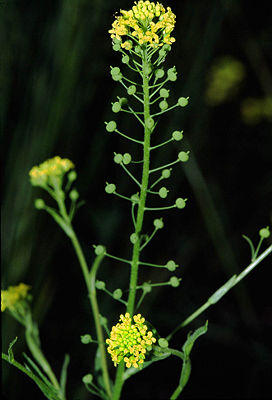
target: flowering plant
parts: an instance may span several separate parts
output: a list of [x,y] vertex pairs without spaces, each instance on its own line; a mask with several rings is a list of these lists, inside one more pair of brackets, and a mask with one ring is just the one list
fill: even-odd
[[[189,97],[180,97],[174,105],[169,105],[170,91],[167,84],[177,81],[177,72],[175,66],[166,70],[163,65],[175,39],[171,35],[175,25],[175,16],[170,7],[164,8],[161,4],[148,1],[138,1],[129,11],[121,10],[121,15],[116,17],[109,32],[111,36],[114,51],[121,52],[123,62],[136,76],[135,81],[127,77],[119,67],[111,67],[111,78],[123,86],[129,98],[120,96],[112,105],[113,113],[125,112],[131,114],[139,124],[142,134],[138,136],[122,132],[114,120],[105,123],[106,132],[120,136],[141,149],[142,159],[136,161],[129,151],[123,154],[115,152],[113,159],[136,185],[135,193],[124,194],[119,192],[117,184],[106,182],[105,192],[110,195],[115,195],[126,201],[130,208],[132,228],[128,243],[132,246],[130,259],[111,254],[102,244],[94,245],[94,261],[90,267],[87,262],[72,223],[75,213],[80,205],[78,191],[72,187],[77,177],[73,162],[58,156],[48,160],[32,168],[29,174],[31,184],[46,190],[56,203],[56,208],[47,205],[42,198],[36,199],[35,204],[36,208],[48,212],[69,238],[76,252],[86,286],[94,319],[96,340],[89,333],[80,337],[83,344],[96,343],[98,347],[99,366],[95,377],[89,372],[82,380],[87,390],[100,398],[118,400],[121,396],[124,383],[131,376],[150,366],[156,361],[161,361],[172,355],[178,357],[182,362],[179,382],[176,388],[169,397],[174,400],[179,397],[189,379],[191,372],[190,354],[195,343],[199,337],[207,332],[208,322],[189,334],[181,349],[170,348],[170,340],[177,331],[186,326],[210,306],[216,303],[272,251],[271,245],[259,256],[259,251],[262,241],[270,235],[268,227],[260,230],[260,240],[256,250],[250,239],[245,237],[250,245],[252,253],[252,263],[238,275],[234,275],[221,287],[198,309],[181,323],[166,337],[161,337],[158,330],[138,312],[146,295],[154,288],[167,285],[177,289],[181,280],[179,274],[170,276],[166,282],[148,282],[139,283],[139,268],[152,267],[172,273],[180,266],[172,258],[159,265],[143,259],[142,254],[144,249],[164,225],[163,218],[156,213],[174,209],[179,212],[185,208],[187,200],[184,194],[170,204],[164,203],[169,191],[166,186],[161,186],[162,181],[170,178],[175,165],[186,163],[189,159],[189,150],[181,148],[174,159],[151,169],[151,154],[172,142],[180,142],[183,138],[183,130],[174,130],[166,141],[162,142],[155,133],[160,116],[175,108],[183,109],[188,105]],[[7,354],[2,355],[3,359],[22,371],[34,381],[47,399],[66,400],[66,382],[69,357],[65,357],[60,379],[58,380],[41,349],[37,324],[33,321],[29,301],[29,286],[22,283],[1,292],[1,311],[8,310],[25,327],[27,344],[35,362],[27,355],[25,366],[15,360],[12,347],[17,340],[12,341]],[[130,274],[127,297],[123,296],[123,291],[117,287],[112,293],[106,288],[106,283],[97,279],[97,274],[105,256],[130,266]],[[118,302],[119,321],[109,330],[106,318],[101,315],[97,298],[97,290],[103,291]],[[154,213],[157,215],[153,220],[153,231],[149,234],[145,233],[145,215]],[[110,358],[115,374],[114,378],[110,377],[109,364]],[[162,204],[153,208],[152,200],[155,196]],[[139,167],[141,179],[136,178],[133,167]],[[132,101],[136,101],[138,109],[133,107]]]

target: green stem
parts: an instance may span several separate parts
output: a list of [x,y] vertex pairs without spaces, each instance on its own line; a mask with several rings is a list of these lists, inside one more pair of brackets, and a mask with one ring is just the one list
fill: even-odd
[[93,264],[90,274],[88,268],[83,252],[76,236],[75,232],[73,230],[73,235],[71,236],[71,240],[78,258],[82,271],[87,288],[90,301],[94,318],[97,337],[99,343],[98,345],[100,353],[101,361],[101,365],[104,384],[107,395],[111,398],[112,396],[109,376],[106,358],[106,354],[104,341],[104,337],[102,327],[100,321],[100,315],[96,295],[95,281],[96,279],[96,273],[103,258],[105,254],[97,256]]
[[209,307],[214,304],[218,301],[232,288],[244,278],[250,272],[264,259],[272,252],[272,245],[270,245],[262,254],[251,263],[237,276],[235,275],[231,278],[220,288],[211,296],[210,296],[208,300],[187,318],[179,325],[175,329],[172,333],[168,335],[167,340],[170,340],[173,335],[180,329],[186,326],[201,314]]
[[[147,126],[147,121],[150,117],[149,79],[148,74],[146,73],[148,64],[147,57],[147,50],[143,50],[142,66],[143,74],[142,73],[143,81],[144,116],[144,138],[143,161],[143,165],[140,198],[136,218],[135,233],[137,234],[138,238],[137,242],[133,245],[132,256],[130,279],[129,294],[128,298],[127,311],[130,315],[133,315],[135,307],[136,290],[138,277],[138,273],[140,250],[140,239],[143,223],[149,176],[150,154],[150,140],[152,129]],[[113,400],[119,400],[123,384],[124,361],[118,365],[118,366],[114,388]]]
[[86,284],[94,318],[97,337],[99,343],[98,347],[100,352],[102,373],[104,384],[105,389],[107,394],[110,399],[111,397],[111,389],[106,357],[105,345],[102,327],[100,321],[100,315],[97,301],[96,296],[96,292],[95,283],[96,273],[101,262],[105,254],[98,255],[94,261],[90,274],[86,260],[79,242],[77,238],[76,234],[73,229],[70,219],[68,215],[63,197],[61,195],[56,198],[58,203],[60,212],[67,225],[69,226],[71,231],[70,238],[77,256],[83,275]]

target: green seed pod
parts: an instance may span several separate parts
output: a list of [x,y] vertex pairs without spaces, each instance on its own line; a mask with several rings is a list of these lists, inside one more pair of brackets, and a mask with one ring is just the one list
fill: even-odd
[[155,72],[155,77],[158,79],[162,78],[164,75],[164,70],[162,69],[157,69]]
[[106,185],[105,189],[106,193],[111,194],[115,192],[116,188],[115,184],[106,184]]
[[169,345],[167,340],[163,338],[160,338],[158,341],[159,346],[162,348],[167,348],[168,346]]
[[174,131],[172,134],[172,138],[177,141],[179,141],[183,139],[183,131]]
[[106,126],[106,130],[109,132],[111,132],[115,131],[115,130],[117,126],[115,121],[112,121],[108,122]]
[[136,192],[136,194],[133,194],[131,197],[132,202],[137,204],[138,202],[139,204],[139,199],[140,201],[139,196]]
[[135,48],[135,52],[138,54],[142,52],[140,51],[142,51],[140,46],[136,46]]
[[119,99],[119,102],[121,106],[126,105],[128,103],[128,99],[124,97],[123,97]]
[[136,93],[136,86],[134,85],[132,85],[128,87],[127,92],[129,95],[132,95]]
[[166,198],[168,194],[169,191],[164,187],[161,187],[159,191],[159,196],[162,198]]
[[118,102],[114,102],[116,103],[113,103],[112,107],[112,111],[116,113],[118,113],[121,109],[121,104]]
[[189,98],[180,97],[178,100],[178,104],[182,107],[184,107],[188,104],[188,100]]
[[73,170],[74,171],[70,171],[67,176],[67,177],[69,181],[70,182],[71,182],[75,181],[77,177],[77,173]]
[[92,374],[89,374],[85,375],[82,379],[83,383],[86,384],[91,384],[93,380],[93,378]]
[[106,286],[105,282],[103,281],[101,281],[97,280],[95,284],[96,288],[99,290],[101,290],[105,288]]
[[177,268],[177,266],[173,260],[169,260],[166,265],[167,269],[172,272],[176,270],[175,269]]
[[113,293],[113,298],[117,300],[121,298],[123,293],[122,294],[122,290],[118,288],[119,289],[116,289]]
[[179,279],[177,277],[173,276],[172,278],[171,276],[169,283],[170,283],[172,287],[178,287],[180,284]]
[[122,155],[118,153],[119,154],[115,154],[114,158],[114,162],[118,164],[122,163],[123,159],[123,156]]
[[105,253],[106,251],[106,250],[105,246],[101,245],[97,245],[95,248],[95,254],[97,255],[101,255]]
[[36,209],[41,210],[39,209],[44,209],[45,207],[45,203],[43,199],[38,198],[38,199],[35,200],[34,205]]
[[121,47],[120,45],[116,43],[116,44],[113,45],[113,49],[114,51],[118,51],[122,48]]
[[130,235],[130,241],[132,244],[136,244],[138,240],[138,235],[135,233],[134,233]]
[[171,81],[176,81],[177,79],[177,73],[175,67],[170,68],[167,72],[168,78]]
[[167,109],[168,108],[168,104],[167,101],[164,100],[160,102],[159,105],[160,109],[163,111]]
[[132,158],[130,154],[129,153],[125,153],[123,156],[123,163],[127,165],[128,164],[130,163]]
[[164,44],[162,48],[164,51],[169,52],[171,50],[171,46],[168,44]]
[[111,70],[111,74],[112,76],[117,75],[118,75],[122,72],[120,72],[120,68],[118,67],[113,67]]
[[91,335],[87,334],[83,335],[81,337],[81,343],[86,344],[92,343],[92,339]]
[[179,160],[183,162],[184,162],[188,161],[189,157],[189,152],[187,152],[181,151],[180,153],[179,151],[178,158]]
[[162,172],[162,177],[165,179],[169,178],[171,174],[171,169],[164,169]]
[[267,228],[263,228],[259,230],[259,233],[260,237],[265,239],[269,237],[270,235],[269,227],[265,227]]
[[116,74],[112,75],[112,79],[115,81],[121,81],[122,79],[122,74],[120,73],[118,74]]
[[148,282],[144,282],[142,286],[142,288],[143,292],[148,293],[150,293],[152,291],[152,287]]
[[164,88],[163,87],[160,91],[160,97],[167,98],[169,97],[169,90],[168,90]]
[[150,117],[146,120],[146,124],[147,128],[151,129],[152,128],[153,128],[155,122],[154,121],[152,117]]
[[122,62],[125,64],[128,64],[129,62],[129,56],[128,55],[124,55],[122,58]]
[[175,204],[177,208],[182,209],[186,206],[186,202],[185,199],[180,198],[176,199],[176,200]]
[[145,65],[143,69],[143,73],[147,75],[149,75],[152,71],[152,67],[151,63],[148,63],[148,65]]
[[154,225],[156,229],[162,229],[164,225],[162,218],[158,219],[155,219],[153,222]]
[[69,196],[71,200],[75,201],[79,198],[79,194],[77,190],[75,189],[73,189],[69,194]]
[[159,53],[160,57],[165,57],[166,56],[166,52],[163,48],[159,50]]

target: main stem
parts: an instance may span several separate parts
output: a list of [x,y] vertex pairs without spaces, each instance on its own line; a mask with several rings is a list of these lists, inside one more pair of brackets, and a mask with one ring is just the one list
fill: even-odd
[[[129,292],[127,308],[127,312],[132,316],[134,314],[136,291],[138,276],[138,270],[140,253],[141,235],[143,223],[146,200],[149,177],[150,153],[150,140],[152,129],[147,126],[147,122],[150,117],[149,79],[148,72],[147,50],[144,49],[142,57],[143,87],[144,109],[144,138],[143,161],[143,165],[140,197],[136,220],[135,232],[138,238],[137,242],[133,246],[131,268]],[[119,400],[123,384],[124,362],[121,362],[118,366],[114,388],[113,400]]]

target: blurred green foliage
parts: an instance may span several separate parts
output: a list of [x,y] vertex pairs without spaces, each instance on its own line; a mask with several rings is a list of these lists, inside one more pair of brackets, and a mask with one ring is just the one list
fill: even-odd
[[[132,1],[73,0],[49,1],[2,1],[0,5],[1,71],[2,190],[2,288],[24,282],[33,286],[33,304],[34,314],[39,323],[44,350],[56,371],[60,370],[65,353],[69,353],[72,361],[68,371],[68,385],[72,398],[83,400],[89,398],[79,383],[83,375],[91,371],[93,350],[81,344],[79,335],[93,333],[93,322],[78,265],[67,240],[45,213],[35,211],[33,204],[40,191],[30,187],[28,173],[31,167],[55,155],[70,158],[75,163],[78,174],[77,187],[86,204],[75,217],[75,227],[88,259],[93,260],[92,243],[104,243],[113,254],[130,255],[130,238],[129,209],[122,201],[105,195],[104,188],[106,180],[117,182],[121,192],[131,193],[131,183],[113,161],[113,152],[134,152],[126,143],[106,132],[104,122],[112,119],[111,103],[124,90],[110,78],[110,66],[121,66],[120,56],[112,51],[108,32],[116,10],[131,8]],[[157,133],[167,138],[173,130],[184,130],[183,150],[190,150],[190,162],[181,168],[169,182],[169,199],[184,196],[188,198],[187,210],[179,215],[173,210],[165,220],[165,227],[145,255],[158,263],[173,259],[181,265],[182,285],[177,289],[159,288],[146,298],[142,311],[164,337],[232,274],[238,272],[249,260],[248,248],[240,235],[257,236],[258,229],[272,222],[271,154],[272,142],[271,120],[262,117],[254,124],[246,125],[241,117],[241,105],[247,97],[267,98],[272,95],[271,56],[271,23],[268,10],[269,1],[257,6],[242,0],[167,1],[177,16],[175,34],[176,42],[168,58],[169,67],[176,65],[179,80],[170,87],[172,99],[190,96],[190,106],[161,119]],[[267,259],[258,270],[203,318],[209,319],[209,334],[200,344],[193,358],[194,367],[190,383],[184,392],[183,398],[267,397],[270,391],[272,307],[269,301],[270,283]],[[225,56],[232,57],[243,66],[245,73],[242,87],[226,102],[210,108],[205,101],[209,72],[217,59]],[[163,372],[160,365],[143,372],[141,386],[132,380],[125,388],[124,398],[162,398],[166,398],[174,387],[179,371],[174,360],[166,360]],[[3,365],[3,394],[8,400],[16,399],[23,392],[40,399],[40,392],[18,372]],[[98,278],[105,280],[112,291],[117,287],[126,288],[128,272],[123,265],[106,260]],[[3,315],[2,347],[6,350],[9,342],[18,334],[19,339],[13,351],[18,358],[25,347],[20,327],[9,316]],[[110,325],[121,312],[103,292],[100,297],[102,314],[108,316]],[[138,126],[126,115],[118,115],[117,122],[122,131],[139,134]],[[155,167],[181,149],[178,143],[176,148],[169,146],[163,152],[157,151],[153,160]],[[140,270],[140,282],[151,280],[151,270]],[[187,335],[186,330],[175,337],[177,347]],[[163,272],[152,281],[167,280]],[[154,214],[145,228],[151,230]],[[161,376],[161,387],[156,386]]]

